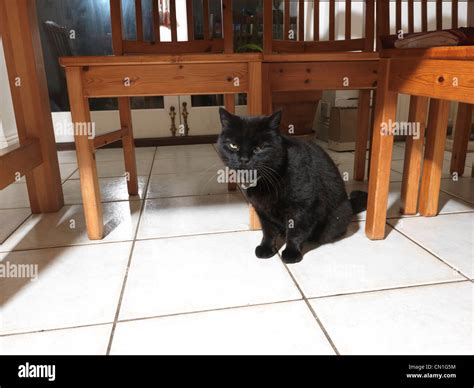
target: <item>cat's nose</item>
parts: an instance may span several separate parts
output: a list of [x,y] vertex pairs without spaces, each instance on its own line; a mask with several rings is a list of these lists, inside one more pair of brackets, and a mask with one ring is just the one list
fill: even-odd
[[247,157],[241,157],[240,160],[242,164],[248,164],[249,160],[249,158]]

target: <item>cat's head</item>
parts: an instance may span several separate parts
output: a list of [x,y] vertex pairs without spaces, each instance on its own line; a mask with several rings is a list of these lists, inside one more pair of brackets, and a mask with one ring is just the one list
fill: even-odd
[[258,170],[264,166],[274,168],[280,164],[284,154],[279,127],[281,122],[281,110],[270,116],[250,117],[244,117],[233,115],[221,107],[220,114],[222,125],[222,132],[218,141],[218,145],[219,153],[227,166],[234,170]]

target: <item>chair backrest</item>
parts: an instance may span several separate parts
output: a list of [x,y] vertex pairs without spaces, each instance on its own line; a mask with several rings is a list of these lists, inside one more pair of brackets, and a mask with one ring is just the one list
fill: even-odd
[[[160,4],[164,0],[135,0],[136,40],[124,40],[123,24],[122,0],[110,0],[112,27],[113,50],[115,55],[138,54],[174,54],[197,53],[229,53],[233,52],[232,0],[221,0],[223,38],[215,39],[211,36],[210,25],[209,0],[202,0],[203,14],[203,39],[195,40],[194,31],[195,22],[193,4],[193,0],[186,0],[186,13],[188,41],[178,41],[178,30],[176,0],[169,0],[169,22],[171,33],[171,42],[162,42],[160,30],[162,25],[160,11]],[[153,28],[153,41],[146,41],[144,35],[144,17],[151,17]],[[149,2],[152,6],[146,8],[152,10],[151,15],[144,14],[143,2]]]
[[[461,22],[460,5],[463,3],[468,12],[472,12],[472,2],[467,2],[455,0],[448,1],[438,0],[434,2],[430,0],[423,0],[419,1],[411,0],[396,0],[391,8],[389,1],[377,1],[377,36],[385,36],[403,31],[405,33],[423,32],[440,30],[448,28],[455,28],[462,27]],[[432,23],[429,17],[431,13],[433,17]],[[407,29],[402,27],[407,25]],[[391,23],[392,20],[395,24]]]
[[[344,39],[337,39],[337,30],[336,21],[340,20],[341,14],[336,15],[336,7],[341,0],[283,0],[283,39],[274,39],[275,13],[272,0],[264,0],[264,50],[267,55],[276,52],[317,52],[340,51],[373,51],[374,45],[375,0],[363,0],[364,14],[362,23],[364,32],[362,37],[355,37],[352,33],[353,19],[356,14],[360,16],[360,13],[354,12],[354,4],[360,5],[360,1],[345,0],[344,15],[344,22],[345,30]],[[306,9],[311,8],[313,23],[312,22],[313,41],[305,41],[305,33],[308,29],[307,22],[310,18],[305,17],[305,5],[312,5]],[[291,29],[291,21],[290,8],[292,3],[297,3],[298,12],[297,19],[297,32]],[[320,26],[328,20],[328,40],[321,40]],[[321,13],[321,6],[328,4],[329,9],[329,15]]]
[[69,56],[73,55],[70,44],[69,33],[67,29],[63,27],[52,21],[47,21],[43,23],[44,28],[50,47],[54,53],[57,58],[62,57]]

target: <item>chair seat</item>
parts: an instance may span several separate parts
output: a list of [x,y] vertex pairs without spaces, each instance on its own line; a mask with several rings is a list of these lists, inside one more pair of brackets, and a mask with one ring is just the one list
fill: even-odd
[[310,53],[292,53],[270,54],[265,54],[263,57],[263,61],[268,63],[295,62],[333,62],[356,61],[379,61],[379,54],[375,52],[345,52],[332,52]]
[[424,49],[385,49],[381,51],[380,56],[382,58],[407,58],[430,59],[450,59],[465,60],[469,61],[474,59],[474,46],[451,46],[447,47],[436,47]]
[[262,54],[258,53],[224,54],[190,54],[168,55],[159,54],[159,55],[152,54],[142,55],[112,56],[87,56],[65,57],[60,58],[60,62],[61,66],[66,67],[99,66],[148,65],[170,64],[185,63],[225,63],[248,62],[256,62],[262,60]]

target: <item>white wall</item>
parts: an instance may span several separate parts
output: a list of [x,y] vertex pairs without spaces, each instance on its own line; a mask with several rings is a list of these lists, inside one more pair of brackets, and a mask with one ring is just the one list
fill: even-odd
[[0,149],[5,148],[18,140],[15,117],[14,116],[13,106],[9,86],[2,41],[0,36]]

